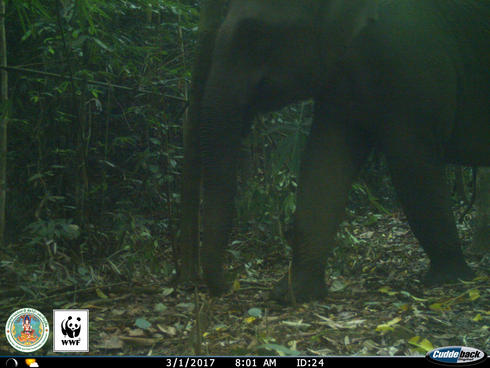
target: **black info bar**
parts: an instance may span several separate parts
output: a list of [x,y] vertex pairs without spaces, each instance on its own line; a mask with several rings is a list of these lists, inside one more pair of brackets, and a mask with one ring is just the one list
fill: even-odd
[[272,368],[295,367],[300,368],[371,367],[388,367],[422,367],[433,366],[423,357],[345,357],[341,356],[321,357],[306,356],[302,357],[252,356],[155,356],[149,357],[131,356],[3,356],[0,359],[0,368],[54,368],[58,367],[69,368],[79,367],[94,368],[101,366],[118,368],[125,366],[137,368],[151,367],[166,368],[219,368],[223,367],[232,368]]

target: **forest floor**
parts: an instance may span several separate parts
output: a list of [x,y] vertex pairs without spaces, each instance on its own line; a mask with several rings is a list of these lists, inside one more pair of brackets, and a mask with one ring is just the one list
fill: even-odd
[[[441,287],[427,288],[419,281],[429,264],[401,214],[389,214],[357,216],[343,225],[341,233],[346,237],[330,256],[326,276],[329,293],[326,300],[289,307],[279,305],[269,300],[268,292],[287,269],[287,258],[279,252],[280,246],[274,246],[274,251],[244,234],[234,244],[228,272],[234,275],[232,291],[223,297],[210,299],[203,287],[197,292],[175,288],[170,282],[148,274],[135,276],[131,281],[99,283],[85,288],[78,286],[77,294],[61,280],[52,280],[48,272],[36,274],[36,279],[15,281],[3,271],[0,276],[1,289],[0,294],[0,321],[5,321],[14,310],[28,306],[41,310],[52,324],[52,309],[90,309],[90,355],[346,355],[371,355],[380,356],[403,355],[424,355],[431,348],[454,345],[472,346],[490,353],[489,256],[469,250],[471,230],[463,224],[458,227],[463,238],[466,259],[479,276],[474,280]],[[0,354],[14,353],[4,336],[0,336]],[[38,353],[52,355],[52,337]],[[44,286],[32,289],[33,282]],[[10,270],[21,265],[10,265]]]

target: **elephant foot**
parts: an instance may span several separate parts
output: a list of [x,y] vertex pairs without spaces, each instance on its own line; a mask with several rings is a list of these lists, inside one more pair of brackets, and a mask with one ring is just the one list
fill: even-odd
[[186,268],[182,267],[181,269],[176,276],[175,276],[173,281],[178,285],[182,285],[184,286],[188,285],[192,285],[196,282],[199,281],[199,274],[197,270],[198,269]]
[[205,282],[208,287],[211,296],[216,297],[220,296],[224,294],[229,291],[230,287],[229,283],[226,281],[223,273],[214,273],[206,275],[205,272],[204,279],[205,277]]
[[446,284],[456,283],[460,280],[472,280],[476,275],[467,264],[463,261],[456,264],[452,264],[431,265],[427,273],[424,278],[424,284],[430,287],[434,286],[438,286]]
[[292,286],[292,290],[290,290],[288,278],[288,275],[284,276],[278,283],[272,291],[270,295],[271,298],[281,304],[290,304],[301,303],[316,300],[320,300],[326,297],[327,293],[323,274],[319,276],[300,274],[295,277],[293,275]]

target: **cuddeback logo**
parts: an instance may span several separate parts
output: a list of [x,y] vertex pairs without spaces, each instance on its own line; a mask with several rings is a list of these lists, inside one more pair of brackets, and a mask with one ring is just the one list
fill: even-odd
[[482,363],[486,359],[487,355],[482,351],[478,349],[469,347],[459,346],[451,346],[449,347],[443,347],[435,349],[427,353],[426,358],[433,363],[444,365],[470,365]]

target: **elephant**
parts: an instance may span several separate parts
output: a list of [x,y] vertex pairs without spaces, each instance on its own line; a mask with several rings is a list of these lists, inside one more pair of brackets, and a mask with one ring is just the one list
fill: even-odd
[[449,190],[445,175],[445,163],[490,166],[489,84],[490,44],[490,0],[232,0],[218,32],[200,109],[199,140],[203,204],[202,213],[203,228],[201,258],[203,277],[212,295],[220,295],[228,289],[223,272],[224,252],[231,230],[236,190],[236,165],[240,143],[249,131],[254,116],[303,100],[314,99],[314,117],[300,168],[292,244],[292,260],[289,272],[272,291],[272,298],[284,302],[305,302],[326,297],[325,271],[328,247],[333,241],[343,216],[352,183],[373,148],[384,152],[398,197],[412,230],[431,262],[424,280],[430,285],[474,278],[474,273],[464,259],[451,206]]

